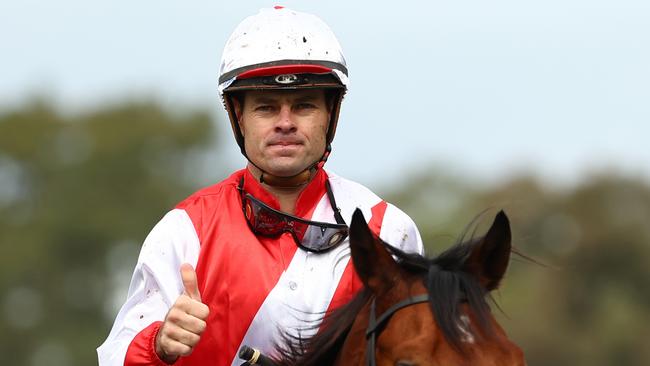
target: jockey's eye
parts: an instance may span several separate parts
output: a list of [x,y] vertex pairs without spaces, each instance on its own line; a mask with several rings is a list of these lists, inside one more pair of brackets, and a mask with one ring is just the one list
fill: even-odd
[[274,110],[274,107],[271,105],[261,104],[257,106],[256,106],[254,110],[258,112],[270,112]]
[[304,103],[298,103],[295,107],[296,110],[307,110],[312,109],[317,107],[312,103],[306,102],[302,102]]

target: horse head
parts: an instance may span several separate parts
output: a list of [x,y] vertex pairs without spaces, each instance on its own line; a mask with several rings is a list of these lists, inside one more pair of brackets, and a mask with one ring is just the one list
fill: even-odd
[[396,365],[400,366],[433,365],[449,366],[458,365],[491,365],[520,366],[525,364],[522,350],[509,340],[492,315],[487,300],[490,292],[498,287],[507,269],[511,250],[511,238],[509,222],[505,213],[499,211],[486,235],[456,245],[434,258],[426,258],[419,255],[403,252],[384,243],[370,231],[361,211],[356,210],[350,226],[350,246],[353,263],[358,275],[370,293],[369,300],[359,312],[336,359],[336,365]]

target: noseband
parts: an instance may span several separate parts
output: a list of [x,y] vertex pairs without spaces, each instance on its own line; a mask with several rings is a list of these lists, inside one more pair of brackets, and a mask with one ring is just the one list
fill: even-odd
[[369,324],[366,333],[367,344],[366,353],[366,366],[376,366],[375,356],[376,338],[380,330],[377,329],[388,320],[394,313],[403,308],[412,305],[422,303],[429,302],[429,295],[427,294],[417,296],[408,298],[392,306],[383,313],[377,318],[375,309],[376,305],[374,296],[371,303],[369,320]]

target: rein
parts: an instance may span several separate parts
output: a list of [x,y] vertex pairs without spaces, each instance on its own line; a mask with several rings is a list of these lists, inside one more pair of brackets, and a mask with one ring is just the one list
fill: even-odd
[[394,313],[403,308],[416,304],[429,302],[429,294],[424,294],[413,297],[410,297],[392,306],[383,313],[376,319],[376,304],[374,296],[371,304],[369,322],[366,332],[367,345],[366,348],[366,366],[376,366],[375,354],[376,338],[380,331],[378,328],[386,322]]

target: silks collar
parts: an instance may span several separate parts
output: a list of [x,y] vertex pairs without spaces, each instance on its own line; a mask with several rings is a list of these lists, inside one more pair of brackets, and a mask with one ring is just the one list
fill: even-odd
[[[300,217],[310,217],[317,204],[323,196],[327,193],[326,188],[326,182],[328,177],[325,171],[319,168],[315,170],[310,182],[307,183],[299,194],[294,211],[294,215]],[[280,211],[280,205],[278,199],[271,193],[262,186],[248,169],[244,169],[244,187],[245,191],[250,193],[258,199],[262,201],[269,206]]]

